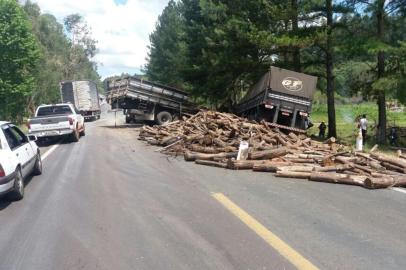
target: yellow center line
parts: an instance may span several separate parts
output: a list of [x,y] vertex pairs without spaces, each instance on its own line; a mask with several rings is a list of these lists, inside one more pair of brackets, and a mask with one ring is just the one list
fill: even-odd
[[318,270],[318,268],[306,259],[286,243],[277,236],[270,231],[264,226],[242,209],[222,193],[212,193],[212,196],[233,214],[237,217],[252,230],[263,239],[272,247],[276,250],[291,263],[298,269],[303,270]]

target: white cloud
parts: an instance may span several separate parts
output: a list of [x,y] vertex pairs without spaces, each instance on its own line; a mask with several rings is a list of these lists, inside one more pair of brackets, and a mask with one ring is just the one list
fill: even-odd
[[167,4],[169,0],[129,0],[125,1],[121,0],[122,4],[117,4],[112,0],[36,0],[43,12],[50,13],[57,17],[61,23],[64,17],[70,14],[77,13],[81,14],[85,19],[92,30],[92,35],[98,42],[99,53],[95,56],[95,61],[99,63],[99,73],[104,77],[125,72],[132,73],[139,72],[140,68],[145,65],[148,50],[149,40],[149,34],[154,30],[157,19],[159,15]]

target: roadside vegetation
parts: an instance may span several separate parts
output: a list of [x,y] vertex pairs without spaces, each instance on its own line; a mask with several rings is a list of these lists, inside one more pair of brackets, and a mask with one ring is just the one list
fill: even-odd
[[[241,99],[248,90],[272,65],[317,76],[319,93],[325,98],[324,102],[314,106],[313,120],[322,119],[328,122],[328,135],[344,139],[352,135],[350,126],[343,122],[343,106],[340,100],[360,97],[355,114],[367,113],[376,124],[375,140],[379,143],[386,143],[386,129],[391,125],[393,115],[387,111],[387,101],[392,99],[406,104],[406,0],[343,0],[269,1],[247,0],[170,0],[158,19],[155,30],[151,33],[149,51],[145,72],[150,80],[174,86],[189,91],[197,102],[216,109],[230,111]],[[77,14],[68,15],[61,25],[52,14],[43,14],[37,4],[30,1],[0,0],[0,118],[11,120],[21,123],[39,104],[59,101],[59,82],[63,80],[91,79],[101,85],[96,64],[92,60],[97,52],[97,42],[91,37],[91,31],[82,17]],[[402,119],[398,125],[403,125]]]
[[[358,134],[357,121],[361,115],[365,113],[369,119],[370,125],[368,136],[367,146],[373,146],[376,141],[376,130],[378,115],[378,110],[375,102],[364,102],[359,104],[341,104],[336,106],[337,130],[338,137],[343,143],[350,144],[355,144],[355,139]],[[319,104],[314,106],[313,106],[311,118],[314,124],[314,125],[308,132],[309,135],[318,136],[319,131],[317,126],[323,121],[327,123],[327,104]],[[388,111],[387,116],[387,123],[389,127],[406,127],[406,113],[402,111],[398,112]],[[399,143],[403,145],[405,142],[404,137]]]
[[90,35],[90,30],[81,16],[76,14],[72,14],[64,19],[64,24],[59,23],[53,15],[42,13],[38,5],[30,1],[24,1],[23,5],[14,0],[0,0],[0,118],[22,123],[25,117],[32,113],[37,105],[44,103],[51,103],[60,101],[59,82],[63,80],[90,79],[100,83],[96,65],[91,59],[97,53],[96,42]]
[[197,101],[217,109],[230,110],[271,65],[318,76],[318,90],[325,95],[324,106],[315,106],[314,119],[322,119],[328,121],[328,135],[346,138],[353,135],[348,124],[342,123],[345,107],[336,102],[341,96],[348,99],[354,96],[361,97],[365,104],[357,106],[357,110],[350,114],[367,113],[377,121],[376,140],[380,143],[386,143],[386,129],[391,120],[391,114],[387,112],[387,99],[406,101],[405,87],[406,82],[406,5],[404,0],[385,1],[381,0],[355,0],[335,1],[331,0],[279,1],[238,0],[234,1],[216,0],[171,0],[160,16],[155,30],[150,36],[150,50],[145,72],[151,80],[180,87],[191,92]]

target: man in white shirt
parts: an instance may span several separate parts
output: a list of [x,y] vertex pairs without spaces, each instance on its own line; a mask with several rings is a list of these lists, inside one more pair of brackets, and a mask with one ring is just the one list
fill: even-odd
[[368,124],[368,122],[366,118],[366,114],[362,115],[362,117],[359,122],[359,128],[361,129],[363,140],[363,144],[365,144],[366,140],[366,136]]

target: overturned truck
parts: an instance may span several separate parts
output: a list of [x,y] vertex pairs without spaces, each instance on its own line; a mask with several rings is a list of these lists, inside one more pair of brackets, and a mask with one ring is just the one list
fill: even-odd
[[311,111],[313,96],[316,89],[317,77],[304,74],[275,67],[271,67],[269,71],[252,87],[241,101],[235,108],[235,112],[239,115],[254,120],[265,120],[274,126],[283,129],[299,132],[304,132],[309,126],[309,116]]
[[188,101],[188,93],[175,88],[141,79],[135,77],[129,76],[110,81],[106,81],[105,87],[107,91],[106,96],[107,102],[114,108],[118,108],[123,109],[126,116],[126,123],[137,121],[153,121],[158,124],[162,125],[178,119],[185,113],[192,113],[196,112],[194,105]]

